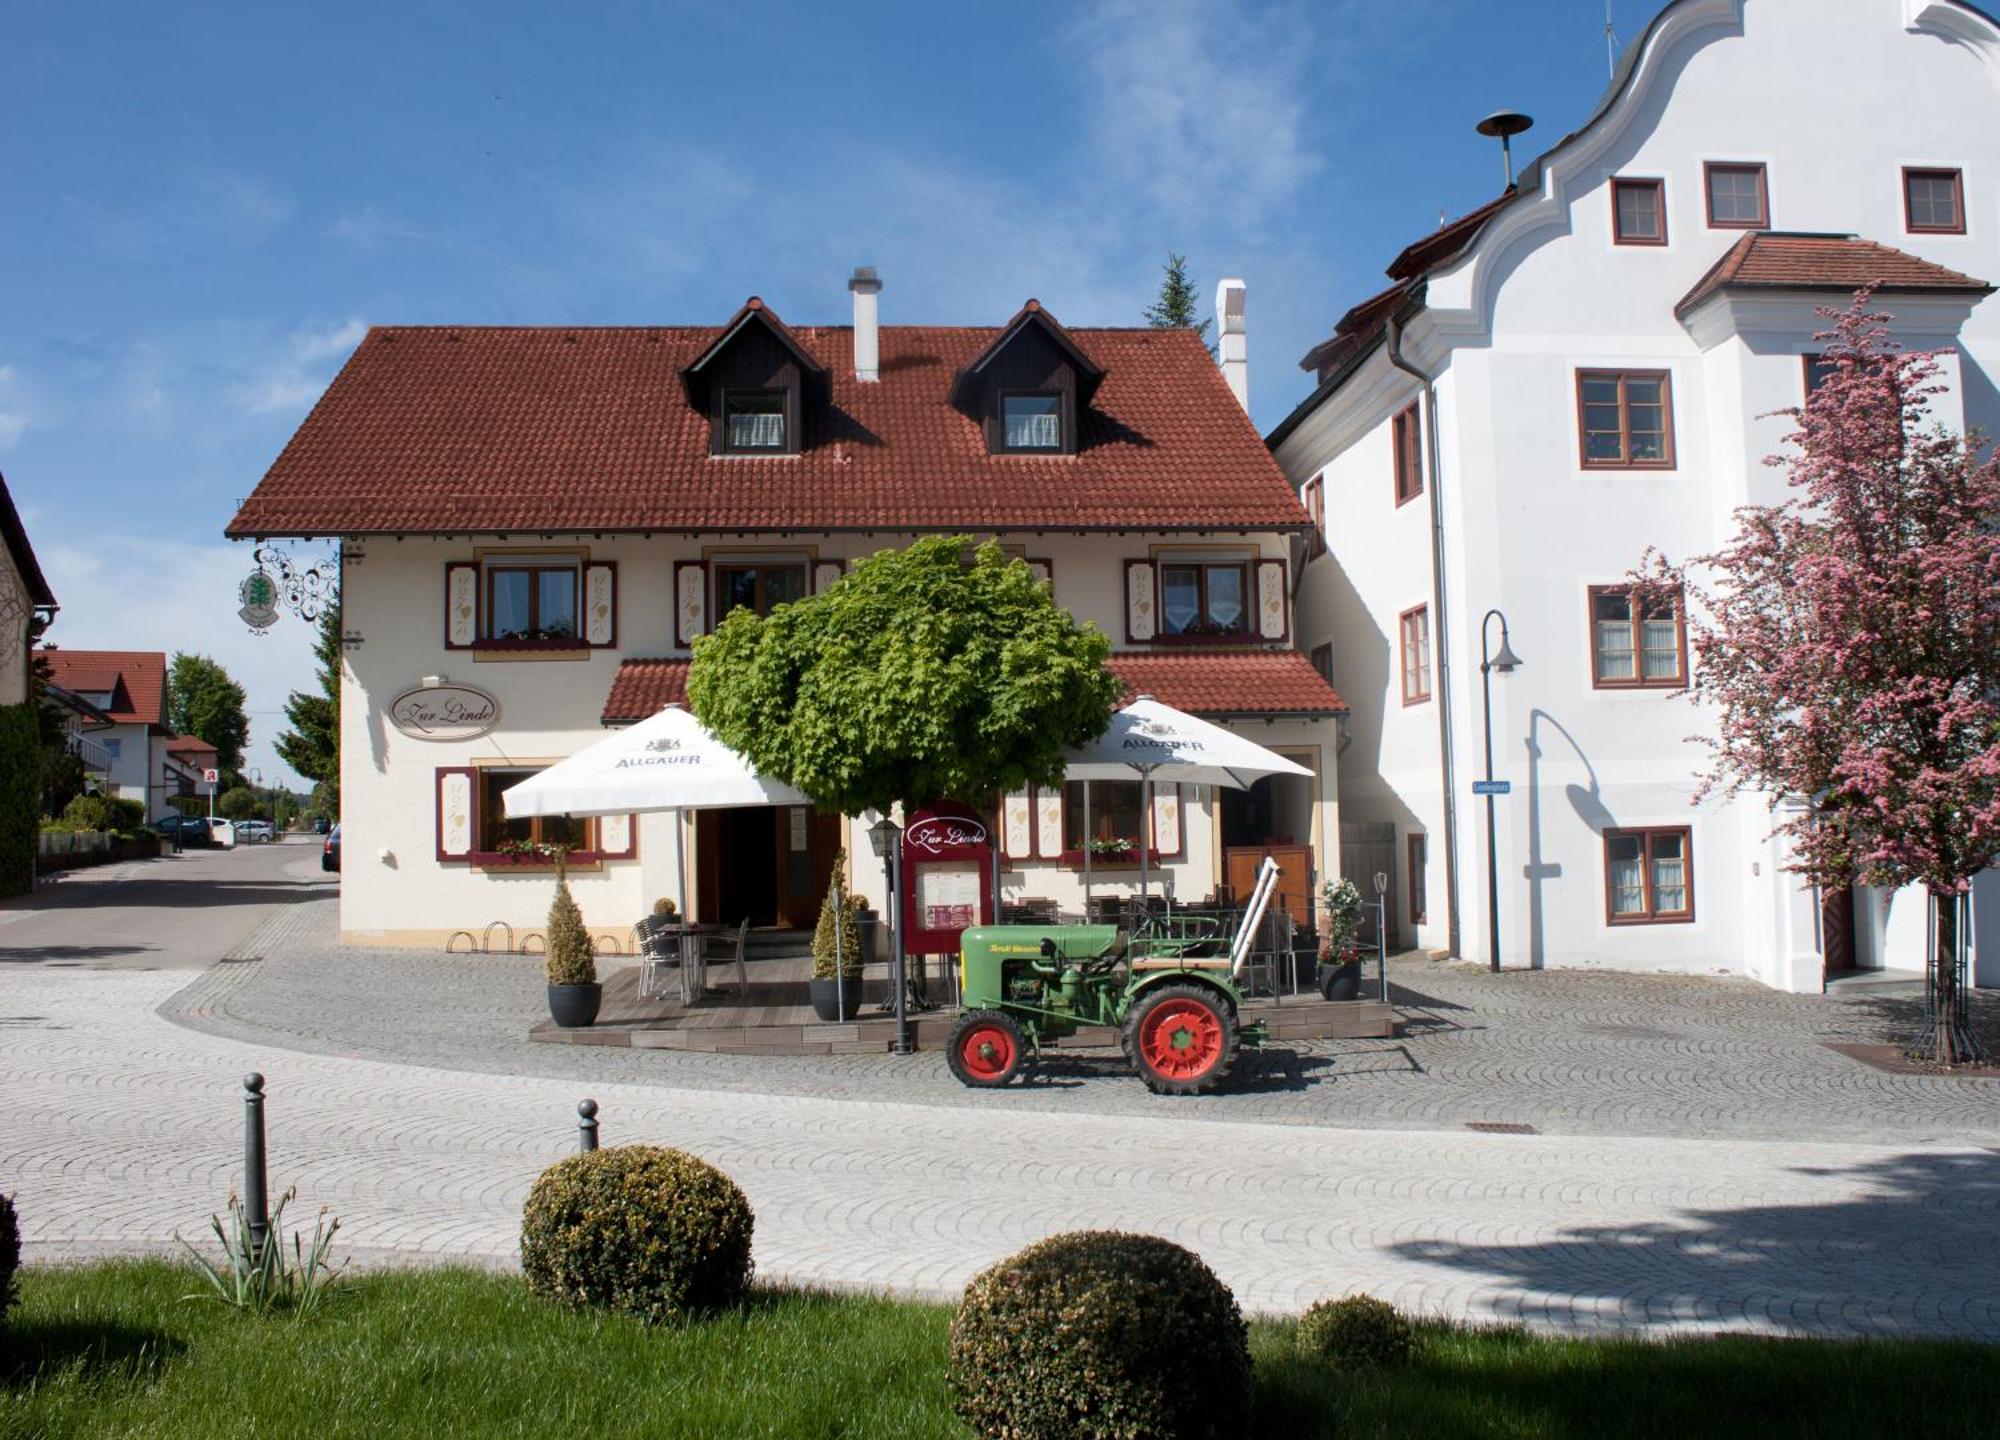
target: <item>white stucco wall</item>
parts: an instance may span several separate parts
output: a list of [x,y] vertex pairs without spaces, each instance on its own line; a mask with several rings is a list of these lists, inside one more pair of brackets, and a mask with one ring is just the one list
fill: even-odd
[[[1685,699],[1591,687],[1587,588],[1620,581],[1650,546],[1679,559],[1716,549],[1733,531],[1734,506],[1780,498],[1783,475],[1762,465],[1789,427],[1766,412],[1803,402],[1802,355],[1823,348],[1809,301],[1739,305],[1725,336],[1691,334],[1673,308],[1743,232],[1706,227],[1703,161],[1764,162],[1774,229],[1855,233],[1987,280],[2000,281],[2000,127],[1995,85],[2000,52],[1907,27],[1940,24],[1938,8],[1897,0],[1681,0],[1608,117],[1547,164],[1539,198],[1502,212],[1469,255],[1429,282],[1426,312],[1411,323],[1407,352],[1438,375],[1465,955],[1486,958],[1485,816],[1469,785],[1480,772],[1479,618],[1492,606],[1505,612],[1524,668],[1494,681],[1495,770],[1517,788],[1499,807],[1500,937],[1508,962],[1744,973],[1784,988],[1818,989],[1812,904],[1785,873],[1761,802],[1691,804],[1703,749],[1686,738],[1707,723]],[[1387,418],[1416,392],[1376,355],[1280,447],[1279,460],[1297,482],[1325,473],[1331,557],[1307,571],[1301,644],[1334,641],[1336,685],[1357,709],[1341,784],[1345,814],[1441,827],[1435,711],[1397,703],[1395,617],[1431,590],[1424,516],[1393,508]],[[1579,461],[1574,373],[1580,368],[1669,370],[1677,462],[1672,471],[1586,471]],[[1696,905],[1692,923],[1612,927],[1604,917],[1604,829],[1683,824],[1691,829]],[[2000,417],[2000,305],[1933,302],[1888,298],[1906,344],[1957,344],[1938,418],[1990,426]],[[1905,164],[1963,169],[1967,235],[1907,234],[1900,187]],[[1668,244],[1643,248],[1611,243],[1611,177],[1664,177]],[[1868,955],[1899,955],[1908,938],[1897,929],[1869,937]],[[1442,876],[1431,881],[1433,921],[1441,917]]]

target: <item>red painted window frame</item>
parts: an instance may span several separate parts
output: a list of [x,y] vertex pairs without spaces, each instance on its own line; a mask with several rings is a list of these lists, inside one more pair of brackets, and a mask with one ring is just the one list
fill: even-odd
[[[1399,685],[1403,706],[1409,707],[1428,702],[1432,698],[1431,679],[1431,663],[1432,647],[1429,630],[1428,604],[1412,606],[1398,615],[1398,651]],[[1422,689],[1413,693],[1410,687],[1409,652],[1413,634],[1421,634],[1423,640],[1422,653],[1423,663],[1419,678]]]
[[[1967,217],[1962,169],[1936,166],[1904,166],[1902,170],[1902,186],[1906,233],[1913,234],[1962,235],[1967,234]],[[1953,184],[1956,224],[1951,226],[1919,225],[1914,220],[1912,204],[1911,182],[1919,177],[1930,179],[1949,177]]]
[[[1630,369],[1580,368],[1575,371],[1574,391],[1579,463],[1585,470],[1645,470],[1672,471],[1678,468],[1671,370],[1662,369]],[[1656,460],[1635,460],[1630,458],[1631,438],[1627,385],[1633,379],[1660,381],[1664,432],[1664,457]],[[1584,393],[1585,383],[1594,379],[1612,379],[1618,381],[1621,459],[1595,459],[1590,456]]]
[[[1763,162],[1711,161],[1703,165],[1703,194],[1707,228],[1716,229],[1762,230],[1770,228],[1770,208],[1767,167]],[[1717,219],[1714,205],[1713,177],[1719,171],[1755,173],[1758,185],[1759,217],[1752,221]]]
[[1418,404],[1413,402],[1394,417],[1392,424],[1392,440],[1395,505],[1399,508],[1425,493],[1421,445],[1421,421]]
[[[1696,918],[1696,896],[1691,827],[1686,826],[1617,827],[1604,831],[1603,880],[1606,924],[1615,927],[1690,923]],[[1614,914],[1610,876],[1611,848],[1615,839],[1634,836],[1642,839],[1642,875],[1647,908],[1643,914]],[[1681,838],[1686,908],[1681,911],[1659,911],[1654,907],[1652,846],[1655,837],[1677,835]]]
[[[1258,634],[1258,603],[1255,585],[1256,569],[1252,559],[1181,559],[1162,557],[1155,562],[1155,643],[1170,645],[1226,644],[1254,640]],[[1198,614],[1205,617],[1207,610],[1207,571],[1232,567],[1242,575],[1243,612],[1241,625],[1235,630],[1191,633],[1169,631],[1164,599],[1168,571],[1172,568],[1192,568],[1198,572]]]
[[[1632,585],[1596,585],[1588,587],[1587,610],[1587,633],[1588,661],[1593,689],[1619,691],[1642,690],[1678,690],[1686,687],[1688,672],[1688,643],[1684,600],[1677,599],[1674,610],[1676,629],[1678,673],[1672,678],[1650,679],[1643,677],[1644,662],[1640,627],[1643,617]],[[1629,680],[1601,679],[1598,665],[1596,604],[1602,595],[1626,595],[1631,604],[1630,624],[1634,658],[1635,678]]]
[[[1647,177],[1614,177],[1610,183],[1612,237],[1615,245],[1658,248],[1668,245],[1668,230],[1664,179]],[[1621,191],[1645,189],[1652,193],[1658,233],[1656,237],[1628,236],[1623,232],[1619,202]]]

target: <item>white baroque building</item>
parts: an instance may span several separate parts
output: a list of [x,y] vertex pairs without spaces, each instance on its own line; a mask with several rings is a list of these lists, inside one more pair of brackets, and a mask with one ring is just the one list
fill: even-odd
[[[1961,0],[1671,0],[1629,49],[1595,113],[1522,171],[1511,190],[1397,256],[1388,289],[1355,307],[1304,361],[1318,387],[1268,438],[1325,536],[1303,572],[1298,631],[1353,708],[1340,770],[1343,834],[1367,832],[1395,862],[1398,917],[1412,943],[1488,959],[1488,855],[1483,798],[1482,617],[1502,611],[1522,666],[1491,678],[1493,768],[1513,789],[1495,804],[1499,952],[1505,964],[1738,973],[1790,991],[1820,991],[1830,974],[1922,966],[1926,907],[1917,893],[1814,893],[1790,875],[1763,802],[1691,802],[1705,751],[1687,737],[1710,720],[1674,693],[1688,661],[1679,616],[1634,614],[1620,583],[1650,546],[1677,558],[1715,550],[1732,534],[1735,507],[1782,498],[1784,473],[1764,466],[1790,427],[1772,412],[1802,403],[1826,306],[1873,282],[1905,345],[1949,348],[1939,419],[2000,432],[2000,308],[1988,297],[2000,271],[2000,22]],[[1974,894],[1978,978],[2000,985],[2000,886]]]

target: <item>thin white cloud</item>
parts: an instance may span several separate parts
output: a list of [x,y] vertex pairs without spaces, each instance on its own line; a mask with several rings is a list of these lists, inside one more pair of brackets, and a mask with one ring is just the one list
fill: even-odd
[[263,180],[238,172],[172,166],[135,194],[83,200],[81,220],[84,235],[94,248],[117,260],[142,262],[254,248],[276,237],[289,224],[295,209],[288,196]]
[[230,397],[247,415],[305,410],[323,391],[332,377],[328,359],[344,359],[359,343],[367,331],[366,322],[356,317],[332,325],[306,328],[293,333],[280,352],[248,378],[228,388]]
[[236,588],[254,566],[250,547],[201,544],[113,532],[94,536],[88,546],[37,537],[36,551],[61,607],[47,639],[71,649],[130,649],[201,653],[215,658],[246,691],[251,730],[245,763],[260,768],[267,782],[310,788],[278,758],[273,743],[285,727],[283,707],[292,690],[316,690],[312,627],[287,614],[264,636],[251,633],[236,616]]
[[340,215],[329,228],[328,233],[332,238],[360,254],[372,256],[392,247],[421,242],[427,238],[426,232],[414,224],[379,211],[371,205]]

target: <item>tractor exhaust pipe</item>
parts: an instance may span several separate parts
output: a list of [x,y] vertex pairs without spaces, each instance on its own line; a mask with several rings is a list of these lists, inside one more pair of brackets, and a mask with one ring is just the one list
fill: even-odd
[[1249,904],[1231,949],[1231,978],[1239,977],[1254,948],[1255,936],[1263,920],[1281,868],[1273,857],[1267,855],[1260,866]]

